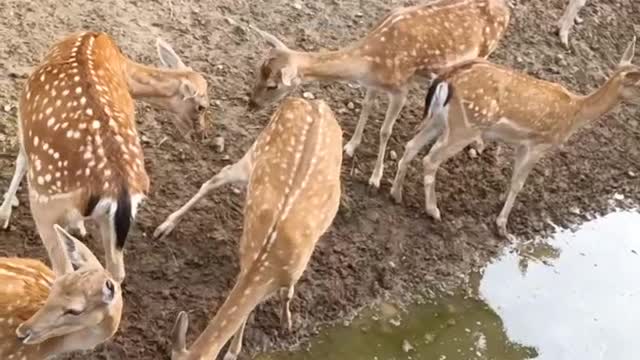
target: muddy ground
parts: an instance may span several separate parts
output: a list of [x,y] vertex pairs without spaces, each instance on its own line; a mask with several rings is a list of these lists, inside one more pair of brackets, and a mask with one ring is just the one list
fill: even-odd
[[[17,94],[27,73],[56,38],[80,29],[103,30],[113,35],[125,52],[138,61],[157,64],[154,42],[157,35],[167,39],[193,68],[203,71],[210,82],[213,134],[226,138],[226,152],[217,154],[211,138],[191,149],[179,139],[167,115],[139,105],[139,128],[144,137],[146,165],[152,180],[152,190],[127,245],[126,309],[119,332],[112,342],[90,355],[76,355],[73,359],[168,359],[168,333],[178,311],[189,310],[192,322],[189,340],[202,330],[231,287],[238,269],[235,243],[241,233],[243,193],[226,188],[214,194],[188,215],[168,239],[156,242],[149,236],[164,218],[194,194],[202,182],[245,151],[265,123],[271,110],[251,115],[244,111],[256,63],[267,49],[258,37],[229,22],[251,23],[279,35],[290,46],[305,50],[334,49],[361,36],[369,26],[393,7],[410,2],[386,0],[355,1],[135,0],[88,1],[78,0],[4,0],[0,2],[0,136],[0,189],[6,189],[13,171],[13,159],[17,151],[15,132]],[[343,170],[344,194],[337,219],[320,243],[293,299],[294,330],[290,335],[281,331],[274,301],[259,308],[246,333],[245,354],[288,347],[308,338],[323,324],[344,320],[357,309],[385,296],[400,299],[427,289],[452,288],[464,281],[465,274],[490,260],[507,242],[495,236],[493,226],[511,170],[509,151],[503,151],[504,162],[494,162],[494,146],[476,160],[462,153],[444,166],[438,177],[438,191],[443,220],[440,224],[426,218],[422,206],[423,198],[419,160],[410,169],[405,189],[405,205],[393,205],[388,193],[397,162],[388,158],[380,193],[372,193],[365,184],[373,168],[386,99],[381,99],[355,159],[345,158]],[[640,128],[637,109],[627,106],[607,115],[574,136],[565,148],[539,162],[517,200],[509,226],[519,238],[532,238],[553,230],[549,222],[569,227],[611,207],[610,197],[617,192],[634,201],[640,197]],[[603,82],[633,34],[640,34],[640,2],[629,0],[593,0],[583,10],[584,23],[576,27],[572,36],[573,50],[564,50],[552,31],[567,0],[516,0],[508,34],[491,59],[546,79],[559,81],[577,92],[587,93]],[[26,205],[15,211],[10,231],[0,233],[0,255],[45,256]],[[330,102],[344,127],[346,141],[353,131],[364,90],[342,84],[310,84],[303,88]],[[419,119],[425,84],[415,87],[390,140],[390,148],[400,156]],[[24,204],[27,200],[24,185],[18,195]]]

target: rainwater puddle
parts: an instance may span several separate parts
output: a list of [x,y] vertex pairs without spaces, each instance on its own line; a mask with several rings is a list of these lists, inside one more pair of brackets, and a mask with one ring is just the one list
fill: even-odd
[[363,313],[349,327],[339,326],[326,330],[312,342],[308,351],[258,355],[257,360],[391,360],[398,359],[459,360],[489,359],[504,360],[623,360],[640,359],[640,347],[634,345],[640,332],[640,212],[616,212],[584,224],[574,232],[561,230],[550,240],[517,245],[505,251],[503,255],[484,269],[475,279],[472,291],[483,300],[476,300],[461,296],[441,299],[437,302],[412,306],[407,313],[400,313],[391,305],[380,306],[380,311]]

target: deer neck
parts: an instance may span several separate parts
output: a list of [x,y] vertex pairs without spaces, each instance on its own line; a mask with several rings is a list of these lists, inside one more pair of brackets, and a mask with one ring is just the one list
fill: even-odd
[[207,327],[194,343],[189,351],[189,355],[188,359],[216,359],[222,348],[240,328],[243,323],[257,305],[276,289],[273,282],[265,281],[268,279],[260,279],[250,276],[251,272],[247,274],[241,274],[236,284],[225,301]]
[[348,81],[360,81],[365,80],[369,66],[368,62],[353,48],[347,48],[335,51],[317,52],[294,52],[293,54],[299,64],[299,70],[302,78],[310,81],[321,80]]
[[118,303],[113,305],[110,313],[106,315],[102,322],[93,327],[50,339],[39,345],[34,345],[39,347],[39,353],[48,356],[74,351],[83,350],[91,350],[97,346],[110,338],[116,333],[121,319],[122,307],[122,303]]
[[620,97],[618,93],[619,83],[620,79],[616,76],[613,76],[602,85],[601,87],[590,94],[581,98],[578,102],[579,109],[577,118],[574,124],[574,128],[578,127],[597,119],[611,110],[620,103]]
[[174,96],[179,92],[182,81],[187,75],[187,71],[183,70],[163,69],[148,66],[137,63],[127,59],[125,67],[125,74],[130,93],[132,97],[152,104],[161,106],[170,98]]

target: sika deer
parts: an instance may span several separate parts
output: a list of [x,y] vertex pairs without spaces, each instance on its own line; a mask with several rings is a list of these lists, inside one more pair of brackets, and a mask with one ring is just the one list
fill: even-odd
[[282,98],[304,81],[325,80],[338,80],[358,82],[367,88],[361,115],[351,140],[345,146],[346,155],[352,156],[359,145],[376,93],[380,91],[388,94],[390,102],[380,133],[379,152],[369,184],[378,188],[383,174],[386,147],[396,120],[405,103],[410,81],[414,76],[428,76],[461,62],[479,57],[487,57],[496,48],[506,29],[510,18],[510,10],[504,0],[437,0],[425,4],[395,10],[380,22],[360,41],[337,51],[314,53],[299,52],[291,50],[273,35],[257,30],[267,42],[274,47],[260,65],[256,82],[250,100],[250,108],[258,108]]
[[236,359],[241,350],[243,333],[248,316],[258,304],[279,290],[283,296],[282,318],[285,325],[291,328],[291,317],[289,305],[294,293],[294,287],[307,265],[318,239],[327,229],[337,213],[341,191],[340,174],[342,155],[342,132],[330,108],[322,101],[308,101],[290,98],[284,101],[246,155],[236,164],[219,174],[218,185],[230,180],[248,182],[248,187],[244,215],[244,229],[240,244],[240,273],[233,289],[210,323],[188,351],[185,342],[188,320],[186,313],[181,312],[174,327],[172,359],[215,359],[223,346],[235,334],[225,360]]
[[432,218],[440,219],[435,192],[435,175],[440,165],[476,139],[497,140],[517,146],[511,183],[504,206],[496,221],[500,235],[507,236],[506,224],[515,200],[529,173],[539,159],[550,150],[561,145],[580,128],[599,118],[621,102],[627,102],[640,105],[640,67],[631,64],[635,47],[635,36],[613,74],[598,90],[587,96],[573,94],[561,85],[537,79],[501,66],[478,60],[455,67],[433,82],[426,100],[424,120],[420,131],[406,146],[405,152],[400,162],[391,193],[398,203],[402,201],[402,186],[408,165],[421,149],[437,137],[437,141],[423,160],[426,211]]
[[586,0],[570,0],[569,4],[566,9],[558,24],[559,30],[559,36],[564,46],[568,48],[569,46],[568,39],[569,33],[571,29],[576,21],[580,21],[578,17],[578,13],[582,7],[586,4]]
[[31,259],[11,258],[0,258],[0,359],[42,360],[65,352],[80,350],[89,350],[111,338],[117,330],[120,322],[123,305],[120,285],[101,265],[89,249],[58,226],[54,224],[58,245],[64,250],[65,266],[65,273],[54,279],[54,274],[49,268],[39,261]]
[[54,272],[59,275],[63,268],[63,255],[56,245],[53,224],[66,223],[82,228],[84,218],[91,218],[97,221],[105,250],[107,268],[119,282],[125,277],[122,251],[129,228],[140,202],[148,191],[149,181],[144,165],[143,154],[136,129],[133,98],[138,98],[168,110],[176,115],[176,124],[183,130],[200,127],[208,104],[206,79],[186,66],[169,46],[159,39],[157,43],[160,60],[173,69],[156,69],[139,64],[125,57],[112,39],[105,33],[87,32],[69,36],[56,44],[26,82],[20,102],[19,138],[21,145],[16,164],[16,170],[0,210],[0,220],[7,228],[14,197],[21,179],[28,170],[31,210],[41,237],[50,256]]

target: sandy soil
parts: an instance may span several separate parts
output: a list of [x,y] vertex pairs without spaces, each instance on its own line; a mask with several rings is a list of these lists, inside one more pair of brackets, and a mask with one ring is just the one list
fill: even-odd
[[[238,0],[122,0],[100,1],[70,0],[4,0],[0,2],[0,162],[0,189],[6,189],[13,171],[13,160],[17,150],[15,134],[17,94],[25,77],[55,39],[69,32],[84,29],[105,31],[113,35],[125,52],[138,61],[157,64],[154,42],[158,35],[171,42],[189,65],[205,73],[210,83],[214,134],[226,137],[226,153],[217,153],[211,138],[191,149],[177,138],[167,115],[139,105],[138,119],[145,146],[146,165],[152,180],[152,190],[127,245],[126,308],[121,328],[114,340],[90,355],[69,357],[75,359],[168,359],[168,335],[178,310],[189,310],[192,320],[190,339],[202,329],[231,287],[237,272],[236,242],[241,232],[243,194],[225,189],[211,196],[187,217],[167,240],[155,241],[149,236],[165,217],[195,193],[201,183],[244,152],[265,123],[271,110],[252,115],[244,111],[256,64],[267,48],[257,36],[231,24],[227,17],[237,22],[252,23],[279,35],[290,46],[304,50],[333,49],[361,36],[369,26],[393,7],[411,2],[386,0],[334,0],[330,1]],[[494,146],[476,160],[462,153],[444,166],[439,174],[438,189],[443,220],[440,224],[427,219],[422,208],[423,199],[419,161],[415,161],[408,174],[404,205],[394,205],[387,194],[397,164],[389,158],[380,193],[372,193],[365,184],[374,166],[379,128],[387,102],[383,98],[365,132],[365,141],[354,159],[344,159],[344,197],[335,223],[321,241],[293,299],[294,331],[288,335],[280,330],[278,314],[272,301],[259,308],[247,331],[244,354],[287,347],[309,338],[323,324],[340,321],[362,307],[386,295],[398,300],[427,289],[449,289],[463,282],[466,274],[488,262],[507,243],[494,235],[493,226],[510,173],[509,151],[503,151],[505,162],[494,162]],[[617,192],[632,200],[640,198],[640,128],[637,109],[626,106],[606,116],[574,136],[564,149],[539,162],[517,200],[509,226],[518,237],[537,237],[554,230],[550,222],[568,227],[615,206],[609,200]],[[572,33],[573,50],[563,50],[553,31],[566,0],[514,0],[514,13],[507,36],[491,59],[545,79],[558,81],[583,94],[592,90],[605,79],[634,32],[640,34],[640,2],[632,0],[593,0],[583,11],[584,22]],[[0,232],[0,255],[45,256],[27,206],[17,209],[9,232]],[[347,137],[353,132],[364,90],[342,84],[305,85],[304,89],[328,100],[339,115]],[[400,156],[418,121],[425,85],[417,86],[397,124],[389,147]],[[18,196],[26,204],[24,185]]]

